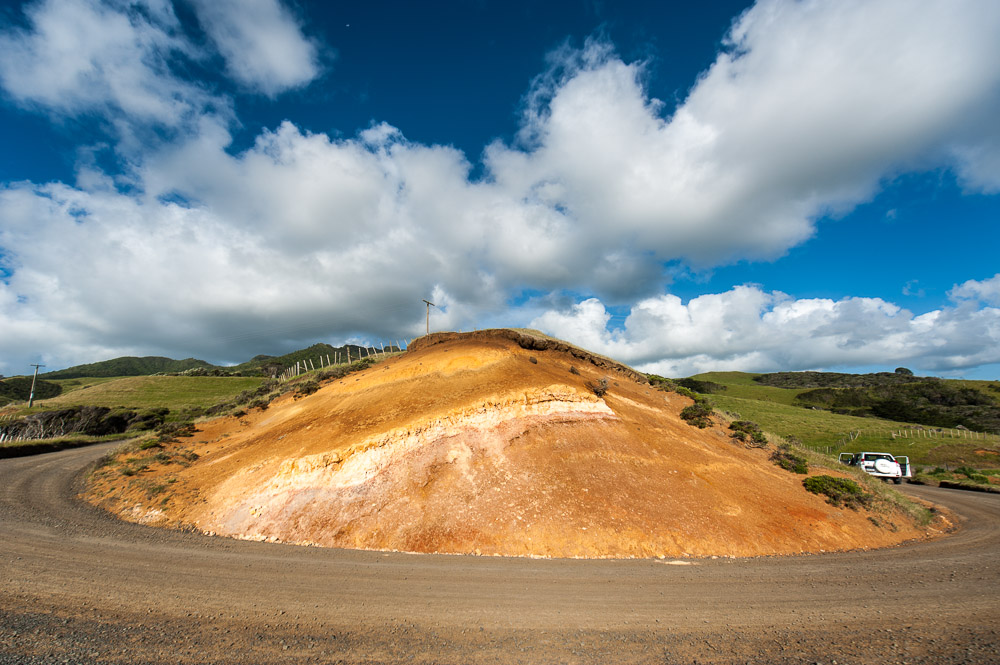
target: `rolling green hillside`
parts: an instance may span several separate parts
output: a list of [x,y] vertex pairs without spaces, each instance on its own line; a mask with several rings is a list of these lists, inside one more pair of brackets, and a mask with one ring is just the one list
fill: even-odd
[[206,408],[230,399],[243,391],[256,389],[265,379],[258,377],[200,377],[178,376],[142,376],[122,378],[90,385],[46,400],[37,401],[31,412],[56,409],[71,406],[102,406],[114,408],[122,407],[138,409],[167,408],[172,412],[195,408]]
[[178,360],[162,357],[148,356],[150,357],[123,357],[95,363],[80,365],[61,370],[46,373],[41,375],[47,380],[58,379],[68,379],[86,377],[109,377],[142,376],[160,373],[180,372],[198,367],[210,368],[214,366],[204,361],[191,358]]
[[[216,366],[205,361],[192,358],[177,360],[164,357],[122,357],[104,361],[76,366],[38,375],[49,381],[63,382],[74,379],[116,378],[134,376],[147,376],[161,374],[182,374],[208,376],[268,376],[279,373],[297,362],[311,362],[318,367],[321,357],[325,365],[327,357],[332,363],[337,356],[345,363],[349,352],[353,361],[376,350],[372,348],[364,349],[356,344],[337,347],[322,343],[279,356],[259,355],[243,363],[233,366]],[[386,347],[386,351],[397,350],[393,347]],[[0,387],[0,400],[5,395]]]
[[[358,360],[362,355],[362,347],[355,345],[348,345],[336,347],[323,343],[319,343],[303,349],[280,356],[269,356],[265,355],[257,356],[251,360],[235,366],[224,368],[225,370],[245,374],[257,374],[268,375],[282,371],[298,362],[312,362],[318,369],[320,358],[325,365],[327,357],[332,364],[339,357],[341,363],[346,362],[348,351],[352,360]],[[381,347],[374,349],[370,347],[364,351],[365,355],[376,350],[381,352]],[[386,346],[386,351],[396,350],[394,346],[390,347]]]
[[[13,377],[0,380],[0,406],[17,401],[28,401],[30,394],[33,380],[31,376]],[[55,383],[39,379],[35,383],[35,398],[39,399],[57,396],[62,391],[62,387]]]
[[[725,387],[707,396],[716,409],[736,418],[754,421],[768,432],[786,438],[793,437],[809,448],[830,454],[874,450],[909,456],[915,464],[966,464],[990,467],[1000,465],[1000,435],[873,417],[836,413],[811,405],[800,397],[818,389],[824,379],[804,381],[797,377],[773,379],[774,375],[765,375],[736,372],[708,372],[690,378],[720,384]],[[945,384],[957,390],[976,390],[978,394],[990,395],[992,382],[937,381],[936,385]],[[871,386],[866,378],[851,379],[851,375],[837,375],[840,385],[852,386],[838,390],[857,390],[856,386]],[[913,385],[911,381],[888,381],[903,387]],[[776,387],[774,382],[792,387]],[[759,377],[769,377],[762,382]],[[974,395],[968,399],[979,400]]]

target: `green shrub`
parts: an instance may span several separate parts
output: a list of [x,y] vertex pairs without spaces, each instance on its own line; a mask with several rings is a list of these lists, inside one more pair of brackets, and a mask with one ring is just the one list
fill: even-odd
[[742,442],[749,448],[762,447],[766,447],[768,442],[766,437],[758,425],[752,421],[746,420],[739,420],[731,423],[728,428],[732,431],[731,437]]
[[668,392],[675,392],[677,388],[676,384],[673,380],[654,374],[647,374],[646,376],[650,385],[660,390]]
[[712,419],[713,411],[706,403],[700,402],[684,408],[680,414],[681,418],[691,425],[700,428],[705,428],[712,425]]
[[874,499],[874,495],[864,492],[858,484],[850,479],[821,475],[807,478],[803,480],[803,485],[806,490],[812,493],[826,496],[829,504],[838,507],[842,505],[853,510],[863,507],[868,508]]
[[210,416],[214,416],[222,413],[228,410],[234,406],[234,404],[227,402],[221,402],[210,407],[205,410],[205,415]]
[[192,437],[197,431],[193,422],[170,422],[162,424],[158,429],[159,437],[159,442],[173,442],[177,441],[177,437]]
[[312,394],[319,390],[320,386],[319,382],[315,380],[309,380],[303,382],[297,386],[295,393],[293,397],[296,399]]
[[691,378],[685,378],[676,381],[677,385],[697,393],[708,394],[722,392],[728,389],[726,386],[721,384],[709,381],[704,381]]
[[597,396],[603,398],[607,392],[609,382],[607,378],[603,378],[596,382],[588,381],[585,386]]
[[689,389],[682,386],[678,386],[675,388],[675,392],[680,395],[691,399],[697,403],[705,403],[706,399],[702,396]]
[[127,426],[127,431],[141,431],[155,429],[164,423],[166,415],[170,412],[167,407],[149,409],[138,413],[132,414]]
[[783,443],[778,446],[769,459],[782,469],[799,474],[804,474],[808,473],[808,464],[806,459],[794,452],[791,445],[787,443]]

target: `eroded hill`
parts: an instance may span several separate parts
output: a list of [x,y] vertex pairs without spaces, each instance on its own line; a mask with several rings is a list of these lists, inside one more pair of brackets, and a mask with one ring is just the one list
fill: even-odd
[[[196,437],[139,452],[125,453],[95,473],[88,498],[128,519],[236,537],[338,547],[431,552],[572,557],[754,555],[886,546],[926,534],[905,515],[885,506],[879,515],[837,508],[803,489],[801,478],[769,463],[767,451],[744,448],[719,427],[703,430],[689,426],[677,415],[691,400],[653,389],[634,371],[564,344],[512,331],[430,335],[413,344],[407,353],[327,384],[308,397],[280,397],[268,409],[200,424]],[[605,380],[608,391],[595,390]]]

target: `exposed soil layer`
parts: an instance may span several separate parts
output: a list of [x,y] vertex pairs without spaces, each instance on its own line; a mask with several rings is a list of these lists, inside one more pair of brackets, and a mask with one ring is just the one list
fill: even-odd
[[110,447],[105,445],[0,462],[0,664],[221,663],[498,664],[800,665],[806,663],[849,665],[992,665],[1000,661],[1000,496],[913,486],[902,489],[953,509],[961,517],[962,529],[947,537],[891,548],[810,556],[665,560],[545,560],[368,552],[240,541],[123,522],[75,499],[80,471]]
[[744,448],[721,425],[701,431],[678,417],[690,399],[656,390],[631,369],[560,342],[511,331],[432,335],[417,341],[407,353],[334,382],[299,400],[289,395],[240,419],[229,417],[202,424],[196,438],[171,445],[197,454],[197,461],[184,468],[169,454],[154,456],[137,475],[122,475],[128,465],[108,465],[97,476],[89,498],[128,520],[243,538],[360,549],[557,557],[630,557],[787,554],[889,546],[928,534],[905,515],[883,504],[875,513],[834,507],[802,488],[802,477],[782,470],[768,460],[769,451]]

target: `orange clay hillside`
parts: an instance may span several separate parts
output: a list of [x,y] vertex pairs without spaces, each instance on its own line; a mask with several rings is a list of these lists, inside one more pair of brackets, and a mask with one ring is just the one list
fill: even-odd
[[[720,426],[699,430],[680,419],[679,412],[692,402],[681,395],[656,390],[633,370],[561,343],[509,329],[462,334],[435,334],[416,341],[406,353],[322,386],[317,392],[296,400],[289,394],[240,418],[227,417],[199,424],[196,437],[140,453],[123,453],[93,475],[88,498],[127,519],[236,537],[336,547],[427,552],[574,557],[625,557],[771,554],[886,546],[925,535],[906,515],[884,506],[878,515],[834,507],[803,489],[802,478],[770,463],[768,450],[747,449]],[[140,472],[124,476],[122,462],[143,453],[157,453]],[[176,463],[181,450],[197,453],[197,460],[186,466]],[[607,392],[599,397],[591,387],[607,378]]]

